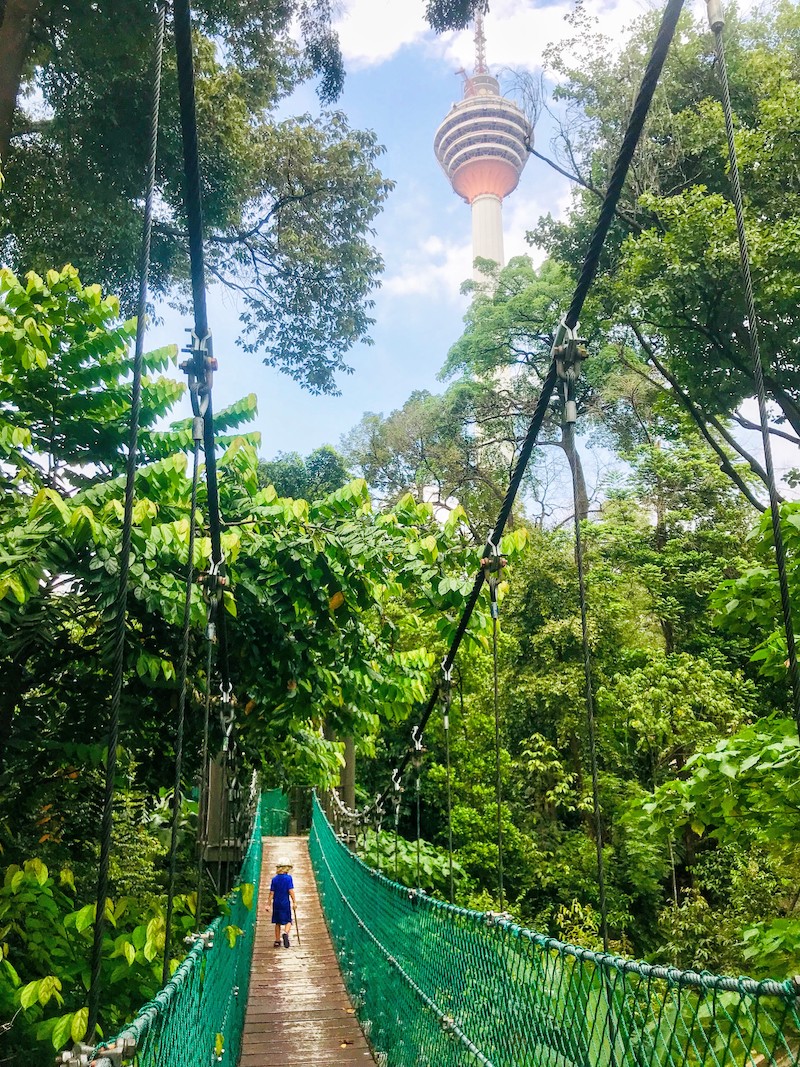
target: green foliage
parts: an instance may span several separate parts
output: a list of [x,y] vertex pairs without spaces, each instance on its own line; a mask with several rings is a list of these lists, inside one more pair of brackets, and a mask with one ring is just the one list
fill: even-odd
[[263,488],[271,484],[279,496],[310,501],[326,496],[344,486],[351,478],[343,459],[332,446],[326,445],[314,450],[304,459],[297,453],[278,453],[273,461],[260,460],[258,467],[259,484]]
[[[755,392],[729,182],[725,128],[713,58],[713,39],[704,20],[694,23],[685,15],[672,46],[603,257],[593,308],[601,310],[610,336],[619,342],[618,361],[643,373],[672,407],[683,411],[715,445],[730,477],[730,457],[738,455],[763,480],[760,462],[730,430],[726,420],[749,425],[737,408]],[[798,13],[795,5],[781,1],[762,12],[726,14],[725,35],[756,305],[762,320],[761,338],[767,392],[777,411],[775,424],[798,434],[798,367],[795,355],[800,197],[797,170],[785,163],[797,138]],[[579,181],[566,221],[542,220],[532,236],[575,277],[631,106],[629,94],[618,87],[637,85],[655,29],[655,15],[646,15],[636,22],[622,51],[615,48],[578,14],[574,20],[575,45],[551,50],[550,63],[558,79],[556,94],[564,110],[556,145]]]
[[[448,900],[450,867],[447,851],[422,839],[411,841],[400,835],[395,836],[391,829],[385,828],[379,836],[374,830],[367,829],[358,842],[357,854],[369,866],[379,870],[387,877],[411,888],[421,888],[424,892]],[[453,861],[453,877],[455,886],[460,888],[465,882],[466,877],[464,869],[458,861]]]
[[[89,981],[88,963],[95,909],[95,904],[79,905],[71,870],[63,868],[57,880],[39,858],[6,867],[0,894],[0,1010],[5,1018],[16,1018],[5,1048],[13,1053],[32,1052],[37,1043],[46,1042],[55,1050],[68,1043],[88,1039],[85,999]],[[105,1002],[102,1010],[106,1023],[114,1028],[135,1013],[140,1004],[151,998],[160,986],[164,941],[164,913],[158,905],[149,906],[133,897],[124,896],[106,903],[107,932],[103,944],[102,970]],[[174,944],[194,925],[193,897],[177,898]],[[43,1050],[42,1062],[47,1062],[48,1054]]]

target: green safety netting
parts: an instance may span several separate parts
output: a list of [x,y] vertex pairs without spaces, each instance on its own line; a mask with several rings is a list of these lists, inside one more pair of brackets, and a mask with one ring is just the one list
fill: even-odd
[[794,983],[724,977],[643,963],[571,946],[520,927],[496,915],[454,907],[397,884],[366,866],[338,840],[315,798],[310,850],[324,910],[351,999],[378,1061],[383,1067],[570,1067],[796,1067],[800,1062],[800,1015]]
[[260,808],[262,832],[264,836],[288,836],[290,816],[289,809],[289,798],[279,787],[265,792],[261,794]]
[[103,1057],[103,1050],[114,1046],[141,1067],[206,1067],[219,1061],[232,1065],[238,1062],[248,991],[255,932],[259,882],[262,858],[260,813],[257,807],[250,844],[241,868],[238,884],[229,896],[226,913],[218,917],[195,943],[170,980],[154,999],[142,1007],[134,1020],[96,1051],[97,1058]]

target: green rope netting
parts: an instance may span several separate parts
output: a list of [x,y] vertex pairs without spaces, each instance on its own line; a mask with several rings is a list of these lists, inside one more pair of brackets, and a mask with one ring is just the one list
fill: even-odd
[[257,808],[251,840],[241,870],[238,884],[229,895],[225,912],[213,922],[195,943],[170,980],[154,999],[142,1007],[134,1020],[95,1053],[102,1063],[103,1050],[114,1046],[141,1067],[206,1067],[218,1061],[232,1065],[238,1063],[248,991],[255,934],[258,893],[262,856],[260,813]]
[[288,836],[290,815],[289,810],[289,798],[279,787],[265,792],[261,796],[260,806],[262,833],[265,836]]
[[800,1063],[800,1015],[794,983],[726,977],[646,964],[571,946],[520,927],[496,915],[454,907],[397,884],[364,865],[337,838],[315,798],[310,850],[323,908],[353,1004],[381,1067],[687,1067],[797,1067]]

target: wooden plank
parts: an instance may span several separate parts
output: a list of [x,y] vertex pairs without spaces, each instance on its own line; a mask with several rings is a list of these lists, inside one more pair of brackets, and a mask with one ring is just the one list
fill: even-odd
[[[320,906],[307,849],[307,839],[302,837],[276,838],[264,838],[264,860],[259,897],[256,939],[239,1067],[354,1067],[375,1063],[350,1004]],[[300,935],[293,929],[290,949],[273,948],[274,931],[266,904],[277,858],[292,862]]]

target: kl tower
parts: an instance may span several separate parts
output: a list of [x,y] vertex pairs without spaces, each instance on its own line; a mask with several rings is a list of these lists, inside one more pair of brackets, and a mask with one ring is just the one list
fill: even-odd
[[[435,133],[434,151],[454,191],[472,207],[473,260],[480,258],[493,261],[502,267],[504,263],[502,217],[502,200],[515,189],[528,158],[528,147],[532,142],[532,130],[523,112],[511,101],[501,95],[498,80],[490,75],[486,63],[483,18],[476,16],[476,63],[473,77],[465,77],[463,99],[454,105]],[[486,281],[486,277],[474,266],[473,276],[476,281]]]

